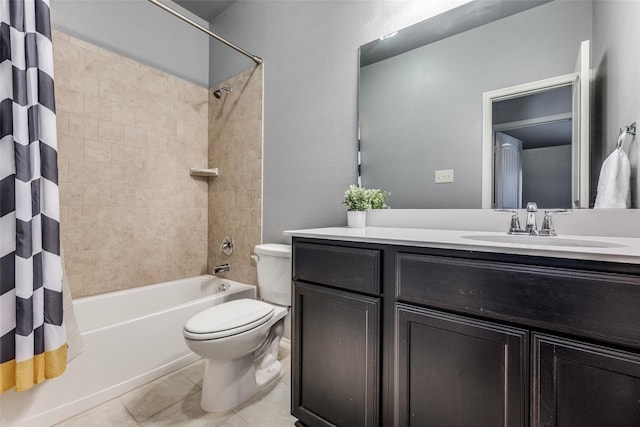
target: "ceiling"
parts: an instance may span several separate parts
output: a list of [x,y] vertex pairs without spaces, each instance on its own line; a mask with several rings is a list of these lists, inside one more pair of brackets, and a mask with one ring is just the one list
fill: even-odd
[[208,22],[210,22],[225,9],[237,0],[172,0],[177,4],[193,13]]
[[505,133],[523,142],[523,149],[532,149],[555,146],[562,145],[571,145],[572,141],[572,120],[565,120],[560,122],[548,123],[543,123],[537,125],[502,131]]

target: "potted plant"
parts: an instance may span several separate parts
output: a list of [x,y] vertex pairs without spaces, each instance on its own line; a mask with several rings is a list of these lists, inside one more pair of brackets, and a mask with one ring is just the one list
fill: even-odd
[[389,192],[378,189],[370,189],[366,191],[368,191],[371,204],[371,209],[386,209],[390,207],[386,203],[387,198],[390,194]]
[[379,189],[368,189],[355,185],[351,185],[345,192],[343,203],[347,205],[347,225],[350,227],[357,227],[361,228],[365,226],[366,218],[366,211],[370,209],[385,209],[390,207],[386,204],[386,200],[390,193]]
[[350,185],[350,187],[345,191],[343,203],[347,205],[347,223],[348,227],[354,227],[361,228],[365,226],[366,211],[371,208],[370,192],[365,188],[354,185]]

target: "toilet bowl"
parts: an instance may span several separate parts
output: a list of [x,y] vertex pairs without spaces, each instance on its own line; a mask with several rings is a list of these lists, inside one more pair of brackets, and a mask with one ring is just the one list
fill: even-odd
[[201,404],[203,410],[211,412],[222,412],[230,410],[240,405],[274,381],[281,371],[281,365],[277,359],[280,341],[284,331],[284,318],[288,314],[291,298],[291,269],[290,264],[291,250],[289,245],[268,244],[256,246],[255,251],[258,264],[258,287],[262,297],[269,296],[271,302],[249,299],[243,299],[226,302],[207,309],[190,318],[185,324],[183,332],[186,344],[192,351],[205,359]]

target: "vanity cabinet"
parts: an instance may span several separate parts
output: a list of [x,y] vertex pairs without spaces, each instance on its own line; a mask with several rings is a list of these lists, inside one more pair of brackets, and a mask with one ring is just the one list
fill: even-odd
[[350,242],[294,237],[293,262],[294,286],[293,413],[305,426],[467,426],[542,427],[639,426],[640,418],[640,265],[436,248]]

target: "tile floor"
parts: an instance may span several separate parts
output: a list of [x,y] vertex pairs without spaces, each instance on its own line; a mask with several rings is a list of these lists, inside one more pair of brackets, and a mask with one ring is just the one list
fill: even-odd
[[207,413],[199,407],[204,361],[201,360],[131,391],[92,409],[59,423],[55,427],[89,427],[116,426],[120,427],[151,426],[267,427],[283,427],[294,426],[296,419],[290,415],[290,358],[288,350],[282,350],[280,356],[282,371],[278,380],[266,390],[235,410],[222,414]]

